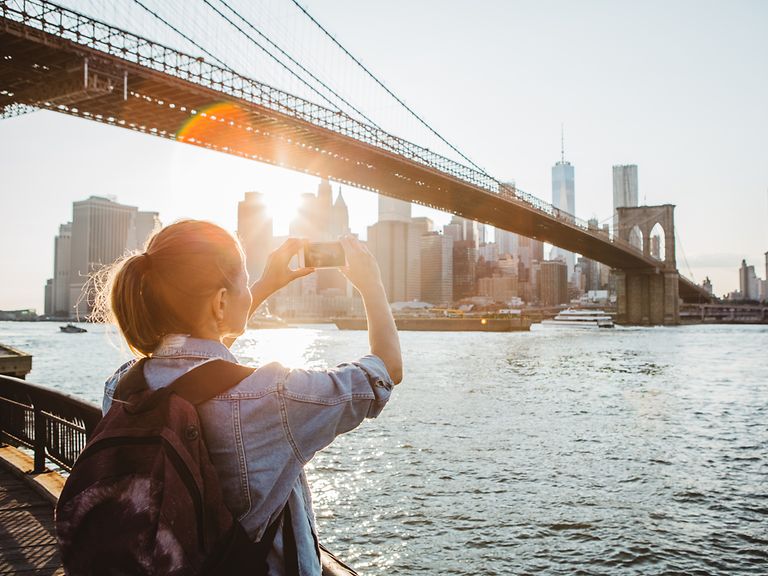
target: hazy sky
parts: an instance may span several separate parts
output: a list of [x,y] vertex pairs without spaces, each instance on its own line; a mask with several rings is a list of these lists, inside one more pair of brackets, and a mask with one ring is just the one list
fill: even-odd
[[[637,163],[641,204],[675,203],[679,269],[699,281],[709,274],[719,295],[738,288],[737,266],[744,257],[765,277],[764,254],[768,246],[768,1],[501,1],[495,2],[306,0],[302,3],[388,86],[473,159],[497,177],[514,181],[523,189],[551,202],[551,167],[560,157],[560,125],[565,125],[566,157],[575,167],[577,216],[608,221],[612,212],[612,164]],[[286,210],[301,192],[314,191],[318,182],[313,178],[121,129],[46,111],[0,121],[0,240],[3,250],[0,309],[34,307],[42,312],[44,283],[52,274],[54,237],[60,224],[71,219],[72,202],[93,195],[115,195],[120,202],[158,211],[165,223],[184,217],[208,218],[234,230],[236,226],[236,203],[247,189],[268,193],[276,211],[278,233],[286,231]],[[344,187],[353,231],[361,232],[375,220],[375,198],[369,193]]]

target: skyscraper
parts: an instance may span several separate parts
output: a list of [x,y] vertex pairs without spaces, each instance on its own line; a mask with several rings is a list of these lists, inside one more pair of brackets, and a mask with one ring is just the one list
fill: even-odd
[[564,262],[558,261],[545,261],[540,263],[539,279],[538,277],[540,300],[541,304],[545,306],[554,306],[568,302],[567,268]]
[[498,247],[498,252],[499,256],[510,255],[516,255],[518,252],[519,240],[519,236],[515,233],[497,228],[495,228],[495,241]]
[[393,221],[410,222],[411,216],[411,204],[405,201],[379,194],[378,197],[378,221]]
[[755,300],[759,298],[759,292],[758,281],[755,270],[754,265],[747,265],[745,260],[742,260],[741,266],[739,271],[740,287],[741,296],[742,300]]
[[408,292],[408,252],[410,223],[401,221],[390,221],[380,221],[368,227],[367,234],[367,240],[369,249],[376,259],[380,269],[381,277],[389,302],[406,301]]
[[450,223],[445,225],[443,229],[444,236],[452,238],[453,242],[453,299],[458,300],[474,295],[476,279],[476,265],[478,256],[479,240],[480,234],[477,222],[454,215]]
[[421,236],[421,300],[435,305],[446,306],[452,305],[453,300],[453,240],[450,236],[446,236],[433,231]]
[[475,221],[454,215],[450,223],[444,226],[444,234],[453,238],[454,242],[466,241],[472,243],[475,249],[479,248],[481,234],[480,231],[480,224]]
[[421,290],[421,237],[429,232],[433,231],[433,223],[431,219],[424,217],[416,217],[411,219],[411,223],[409,227],[408,249],[407,290],[407,301],[417,301],[422,299]]
[[483,223],[478,222],[476,223],[477,233],[477,239],[478,245],[482,245],[487,243],[487,225]]
[[289,225],[289,235],[306,238],[312,241],[328,241],[336,238],[331,238],[331,223],[333,204],[331,183],[324,178],[319,185],[317,195],[310,193],[306,193],[302,195],[297,217]]
[[44,311],[45,316],[53,316],[53,279],[47,279],[45,286]]
[[[340,237],[350,233],[348,209],[342,193],[340,186],[339,191],[335,201],[330,210],[330,215],[328,236],[328,240],[333,241],[337,241]],[[343,274],[337,270],[319,270],[316,272],[317,278],[317,289],[318,293],[325,294],[334,293],[340,295],[352,295],[351,285]]]
[[244,199],[238,203],[238,215],[237,234],[243,247],[246,257],[246,266],[251,282],[260,278],[272,247],[273,237],[273,220],[269,217],[266,205],[260,192],[251,191],[245,193]]
[[[575,215],[575,190],[574,167],[564,159],[564,147],[561,143],[561,160],[552,167],[552,202],[553,206],[571,216]],[[551,257],[553,259],[561,259],[566,262],[568,269],[568,278],[570,279],[573,275],[575,263],[575,257],[574,253],[557,247],[553,247]]]
[[600,263],[597,262],[584,257],[580,257],[577,266],[580,267],[583,277],[584,285],[580,288],[586,291],[595,291],[601,289],[600,266]]
[[349,219],[349,215],[347,206],[342,194],[341,187],[339,187],[338,195],[331,210],[330,235],[332,240],[337,240],[339,237],[350,234]]
[[138,211],[136,214],[135,232],[136,236],[136,249],[144,250],[146,243],[153,234],[161,228],[161,223],[158,212],[148,211]]
[[384,287],[390,302],[395,302],[418,298],[414,284],[415,278],[409,281],[409,273],[420,259],[420,244],[417,239],[425,228],[431,228],[431,222],[420,220],[416,223],[412,220],[410,203],[380,195],[378,203],[379,212],[378,222],[368,227],[367,235],[368,247],[378,262]]
[[453,299],[458,300],[469,297],[474,296],[476,288],[476,276],[477,250],[472,240],[453,241]]
[[[139,213],[136,207],[120,204],[109,198],[91,196],[86,200],[73,203],[73,217],[71,229],[69,288],[67,308],[71,315],[73,309],[78,317],[85,317],[91,310],[93,295],[84,291],[91,275],[105,265],[110,264],[130,250],[134,250],[144,245],[147,239],[138,237],[136,223]],[[156,218],[157,213],[148,213],[153,216],[142,216],[143,222]]]
[[[498,228],[494,228],[494,240],[498,247],[498,253],[500,257],[507,255],[514,255],[518,254],[518,244],[519,236],[512,232]],[[514,181],[504,182],[504,184],[508,189],[513,190],[517,187]]]
[[60,225],[58,237],[56,236],[54,244],[54,273],[52,291],[52,314],[55,316],[70,317],[71,312],[69,304],[71,253],[72,222]]
[[615,234],[618,230],[618,217],[615,209],[621,207],[634,207],[638,206],[638,174],[637,165],[615,165],[613,168],[613,209],[614,213],[613,228]]

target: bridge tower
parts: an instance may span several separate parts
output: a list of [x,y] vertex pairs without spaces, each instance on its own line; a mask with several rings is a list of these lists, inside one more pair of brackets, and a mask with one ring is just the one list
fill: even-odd
[[[617,322],[622,324],[643,325],[675,325],[679,323],[679,274],[676,266],[674,220],[674,206],[669,204],[655,206],[625,207],[617,208],[618,216],[618,235],[620,240],[627,243],[639,240],[644,256],[658,260],[658,266],[639,269],[614,269],[617,297]],[[653,253],[651,235],[657,224],[661,229],[663,236],[663,253]]]

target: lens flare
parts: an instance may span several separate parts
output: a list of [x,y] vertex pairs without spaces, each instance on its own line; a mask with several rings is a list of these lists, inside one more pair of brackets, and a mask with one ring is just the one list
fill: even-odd
[[247,112],[240,105],[230,102],[218,102],[199,110],[190,110],[191,116],[176,133],[176,138],[183,141],[216,143],[223,131],[230,128],[241,128],[245,126],[247,131],[249,117]]

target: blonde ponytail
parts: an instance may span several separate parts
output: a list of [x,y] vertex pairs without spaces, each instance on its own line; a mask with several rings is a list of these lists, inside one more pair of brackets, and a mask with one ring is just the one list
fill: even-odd
[[92,319],[117,323],[130,349],[138,356],[150,356],[165,335],[176,333],[191,333],[208,297],[222,287],[232,287],[231,279],[236,277],[243,265],[243,253],[238,241],[223,229],[209,222],[184,219],[160,230],[149,241],[145,252],[129,254],[100,272],[96,280],[96,300]]

